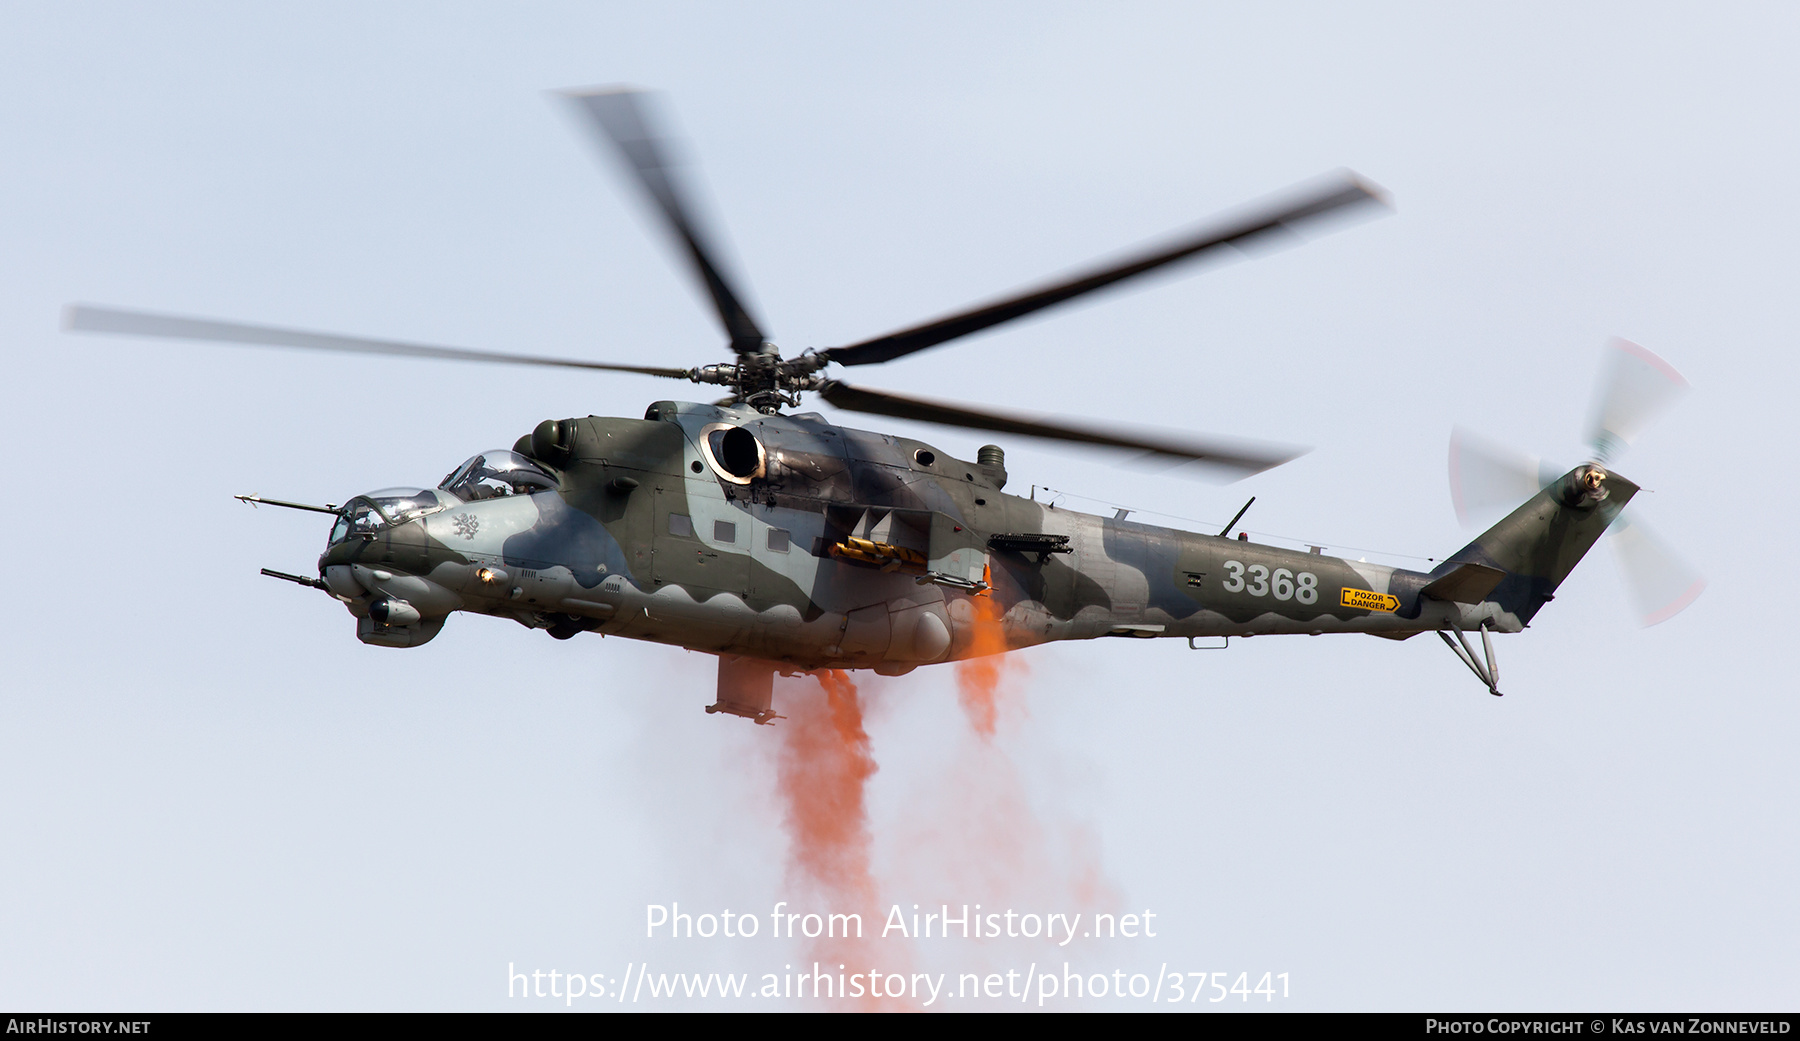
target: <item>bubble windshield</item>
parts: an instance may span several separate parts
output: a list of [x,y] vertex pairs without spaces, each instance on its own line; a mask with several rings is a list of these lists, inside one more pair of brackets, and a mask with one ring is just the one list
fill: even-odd
[[369,493],[362,497],[372,501],[381,514],[391,523],[401,523],[440,509],[445,505],[434,492],[415,488],[390,488]]
[[353,536],[372,537],[386,523],[370,499],[360,496],[344,507],[335,524],[330,537],[330,544],[335,544]]
[[555,489],[558,483],[556,479],[521,454],[508,450],[495,450],[475,455],[446,477],[439,487],[465,502]]

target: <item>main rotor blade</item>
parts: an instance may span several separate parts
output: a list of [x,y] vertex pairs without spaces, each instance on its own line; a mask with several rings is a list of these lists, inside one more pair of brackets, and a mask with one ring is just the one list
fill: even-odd
[[1221,439],[1191,440],[1173,436],[1156,436],[1078,425],[918,399],[885,392],[858,389],[837,381],[827,381],[816,390],[829,403],[844,410],[915,420],[923,422],[1139,451],[1175,462],[1197,462],[1237,472],[1237,478],[1246,477],[1297,458],[1304,450],[1271,444]]
[[422,345],[193,318],[153,314],[77,304],[66,307],[64,328],[74,331],[373,354],[623,372],[678,379],[691,379],[691,370],[618,364]]
[[670,149],[666,135],[658,135],[642,101],[647,95],[624,87],[568,94],[600,137],[617,149],[681,242],[711,298],[730,339],[730,347],[739,354],[758,352],[767,338],[727,282],[694,215],[694,208],[686,203],[673,165],[669,160]]
[[1125,261],[931,322],[855,344],[819,352],[829,360],[845,366],[884,362],[1001,324],[1168,265],[1225,246],[1247,246],[1252,240],[1273,236],[1302,223],[1353,206],[1372,202],[1387,205],[1386,194],[1346,171],[1316,185],[1290,193],[1279,201],[1262,203],[1246,212],[1232,215],[1205,230]]
[[1609,343],[1600,378],[1596,385],[1589,426],[1589,441],[1594,449],[1596,461],[1604,463],[1628,445],[1664,411],[1690,387],[1686,379],[1663,359],[1635,343],[1616,338]]

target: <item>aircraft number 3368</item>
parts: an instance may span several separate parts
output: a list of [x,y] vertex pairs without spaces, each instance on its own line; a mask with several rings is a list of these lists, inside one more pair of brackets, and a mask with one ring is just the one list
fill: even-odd
[[1250,565],[1247,570],[1251,580],[1245,583],[1246,565],[1237,560],[1226,560],[1223,565],[1231,574],[1222,587],[1229,592],[1247,592],[1254,596],[1272,596],[1279,601],[1295,600],[1303,604],[1311,604],[1317,600],[1317,576],[1310,572],[1301,572],[1297,575],[1285,568],[1275,568],[1272,574],[1269,568],[1260,564]]

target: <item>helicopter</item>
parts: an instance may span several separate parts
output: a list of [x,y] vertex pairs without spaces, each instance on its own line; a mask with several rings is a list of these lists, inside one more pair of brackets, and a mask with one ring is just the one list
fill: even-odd
[[841,426],[799,407],[807,393],[840,410],[1140,453],[1150,458],[1247,477],[1298,456],[1289,446],[1114,428],[870,390],[826,375],[828,367],[879,364],[950,342],[1179,263],[1299,242],[1298,231],[1388,204],[1383,191],[1347,172],[1333,174],[1106,265],[870,340],[783,356],[724,273],[643,93],[626,87],[568,93],[581,120],[639,184],[714,308],[732,360],[686,369],[404,343],[78,304],[64,312],[69,331],[641,374],[722,387],[728,395],[710,403],[657,400],[640,417],[547,418],[509,447],[476,453],[431,488],[390,487],[321,506],[244,494],[243,501],[329,514],[334,520],[314,576],[264,569],[262,574],[322,591],[349,609],[362,643],[399,649],[428,643],[458,611],[508,618],[563,641],[589,632],[668,644],[718,656],[717,695],[706,711],[774,723],[773,676],[827,669],[870,669],[884,675],[1047,642],[1107,637],[1188,639],[1285,634],[1366,633],[1399,640],[1434,631],[1495,695],[1501,694],[1491,635],[1521,632],[1636,493],[1638,486],[1605,468],[1605,455],[1539,480],[1522,505],[1427,573],[1230,538],[1243,510],[1215,535],[1084,513],[1008,493],[1004,448],[990,443],[966,461],[911,438]]

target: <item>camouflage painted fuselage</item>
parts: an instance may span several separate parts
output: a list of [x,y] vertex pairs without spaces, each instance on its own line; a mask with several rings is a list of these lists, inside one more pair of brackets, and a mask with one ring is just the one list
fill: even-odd
[[[1636,489],[1610,474],[1595,501],[1580,501],[1566,488],[1549,488],[1431,574],[1075,512],[1002,492],[1006,476],[998,449],[983,449],[982,464],[956,460],[919,441],[834,426],[815,414],[765,415],[746,408],[659,401],[642,420],[592,417],[545,424],[516,446],[559,477],[558,489],[462,503],[332,545],[320,559],[320,576],[357,617],[366,642],[399,646],[423,643],[457,609],[509,617],[564,638],[587,630],[804,669],[869,668],[894,673],[971,654],[979,595],[1000,609],[1008,647],[1105,636],[1173,637],[1360,632],[1400,638],[1433,629],[1520,631]],[[385,599],[400,608],[370,612]]]

